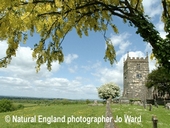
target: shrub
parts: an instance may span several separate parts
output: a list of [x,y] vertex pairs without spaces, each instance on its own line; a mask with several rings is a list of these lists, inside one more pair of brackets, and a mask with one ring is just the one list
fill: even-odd
[[17,109],[23,109],[24,107],[24,105],[20,104],[18,106],[17,104]]
[[89,104],[90,102],[91,101],[87,99],[86,102],[86,104]]
[[15,110],[15,108],[13,104],[10,100],[5,99],[1,99],[3,100],[0,100],[0,112],[6,112]]

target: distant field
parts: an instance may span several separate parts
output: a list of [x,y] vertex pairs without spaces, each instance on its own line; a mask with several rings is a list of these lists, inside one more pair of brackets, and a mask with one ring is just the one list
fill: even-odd
[[[24,107],[32,107],[37,106],[37,104],[31,103],[24,103],[24,105],[23,103]],[[16,106],[22,103],[14,103],[15,106],[16,104]]]
[[[104,124],[103,122],[97,123],[95,119],[101,119],[103,115],[104,117],[105,115],[105,106],[89,106],[86,104],[77,104],[61,105],[63,104],[57,105],[50,105],[50,106],[31,104],[26,104],[24,105],[28,106],[23,109],[11,112],[1,113],[0,114],[0,128],[50,128],[48,127],[55,128],[104,128]],[[132,105],[127,105],[113,104],[111,107],[113,114],[115,120],[116,118],[117,117],[122,118],[122,122],[117,122],[116,125],[120,128],[141,128],[139,127],[148,128],[152,128],[152,123],[151,119],[152,115],[156,115],[158,119],[158,128],[170,128],[170,110],[167,110],[161,106],[158,108],[153,107],[153,111],[149,111],[142,108],[144,107]],[[124,115],[133,116],[133,117],[137,117],[141,116],[141,122],[133,123],[125,123],[124,116]],[[47,122],[47,121],[43,123],[38,121],[37,119],[40,114],[40,117],[49,117],[49,119],[56,117],[58,117],[58,122],[53,123]],[[22,115],[24,117],[32,117],[36,116],[36,122],[32,119],[33,123],[23,123],[22,124],[21,119]],[[79,119],[79,123],[73,122],[68,123],[68,119],[70,119],[73,117]],[[16,119],[17,118],[19,122],[20,123],[14,122],[12,122],[12,118]],[[87,117],[83,119],[86,122],[80,122],[80,117]],[[6,119],[8,121],[10,115],[10,122],[8,123],[5,122],[5,116],[7,116]],[[89,119],[89,125],[87,121],[87,120]]]

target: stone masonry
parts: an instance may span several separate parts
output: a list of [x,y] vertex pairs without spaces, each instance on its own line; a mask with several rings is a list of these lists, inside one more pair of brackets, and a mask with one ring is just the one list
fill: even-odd
[[145,87],[145,85],[148,73],[149,73],[149,68],[148,55],[144,58],[138,58],[140,57],[135,58],[133,57],[129,57],[129,53],[127,53],[127,58],[124,62],[123,73],[124,89],[123,93],[123,97],[126,97],[128,99],[134,99],[141,100],[143,101],[147,99],[151,99],[152,97],[152,91],[151,89],[147,89],[147,87]]

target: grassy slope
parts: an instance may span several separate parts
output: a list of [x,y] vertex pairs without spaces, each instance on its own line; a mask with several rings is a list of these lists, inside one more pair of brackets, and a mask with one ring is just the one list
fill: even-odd
[[[48,117],[52,115],[56,117],[63,117],[64,115],[67,117],[71,117],[72,115],[75,117],[81,117],[79,116],[86,117],[100,117],[105,114],[105,106],[92,106],[77,104],[75,105],[61,105],[41,106],[27,107],[21,110],[11,112],[1,113],[0,114],[0,128],[41,128],[39,127],[48,128],[46,127],[57,128],[102,128],[104,127],[104,123],[99,123],[101,124],[94,123],[94,122],[90,124],[84,123],[71,123],[69,124],[60,122],[48,124],[46,123],[6,123],[3,118],[7,115],[13,116],[11,115],[23,116],[27,117],[37,115],[35,116],[42,115],[45,117]],[[158,108],[153,107],[153,111],[149,111],[142,108],[144,107],[132,105],[123,105],[115,104],[111,106],[114,118],[117,116],[121,117],[123,119],[122,122],[116,123],[116,125],[120,128],[141,128],[139,127],[148,128],[152,128],[152,120],[151,122],[152,115],[156,115],[158,119],[158,128],[170,128],[170,122],[169,124],[170,118],[170,110],[167,110],[161,106]],[[141,116],[142,122],[140,123],[125,123],[124,118],[124,114],[130,115],[133,116]]]

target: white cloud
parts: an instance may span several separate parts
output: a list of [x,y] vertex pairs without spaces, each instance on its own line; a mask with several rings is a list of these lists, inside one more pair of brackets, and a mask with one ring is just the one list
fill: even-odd
[[73,63],[71,62],[79,57],[78,56],[77,54],[67,54],[69,55],[65,56],[65,58],[64,62],[67,64]]
[[8,46],[7,45],[6,41],[0,41],[0,52],[1,50],[0,55],[0,59],[6,56],[6,50]]
[[115,35],[111,35],[111,38],[110,38],[115,48],[118,47],[118,50],[116,51],[116,55],[120,55],[125,53],[127,48],[129,48],[127,47],[131,45],[131,44],[128,40],[128,39],[130,36],[130,34],[126,33],[122,33],[124,34]]
[[12,84],[13,87],[25,86],[29,86],[31,84],[29,82],[20,78],[8,77],[6,77],[0,76],[0,81],[1,85],[5,86],[4,85]]
[[[41,77],[48,77],[53,73],[51,72],[55,72],[59,70],[60,66],[58,63],[59,62],[53,62],[52,65],[52,70],[50,73],[47,69],[46,65],[44,63],[41,67],[41,71],[40,69],[39,73],[36,73],[36,68],[35,70],[36,63],[32,58],[32,51],[30,47],[23,47],[19,46],[17,51],[16,53],[16,57],[12,57],[11,63],[6,67],[8,68],[0,68],[0,72],[3,73],[7,74],[8,76],[21,78],[24,79],[26,79],[25,78],[30,80],[37,79]],[[1,51],[0,56],[4,56],[5,50],[6,52],[7,45],[6,41],[2,41],[0,44]]]
[[[12,61],[11,62],[8,66],[7,68],[0,68],[0,84],[2,88],[0,91],[1,95],[22,96],[44,97],[51,97],[66,98],[70,98],[77,99],[81,98],[85,99],[85,98],[89,99],[92,97],[97,98],[97,91],[95,86],[91,84],[83,84],[84,78],[78,76],[70,80],[67,78],[63,78],[55,77],[53,76],[55,72],[56,72],[60,69],[60,65],[56,62],[57,63],[52,63],[52,71],[50,72],[47,70],[46,65],[42,65],[40,70],[37,74],[35,69],[36,63],[32,59],[32,52],[31,48],[27,47],[22,47],[20,46],[17,51],[16,57],[13,57]],[[7,46],[7,45],[6,41],[2,41],[1,43],[0,41],[0,57],[4,57]],[[69,64],[79,56],[75,54],[69,54],[66,58],[66,63]],[[78,68],[79,67],[75,65],[75,66],[69,68],[70,72],[75,72]]]
[[46,79],[40,80],[29,81],[26,79],[17,78],[11,77],[0,77],[0,79],[1,87],[4,88],[0,91],[2,96],[3,95],[9,94],[12,96],[24,96],[43,97],[55,97],[60,98],[79,99],[91,99],[92,97],[97,98],[97,91],[95,86],[91,84],[92,85],[86,84],[88,85],[83,85],[81,81],[81,79],[69,80],[66,78],[57,78],[51,77]]
[[153,17],[157,15],[160,15],[162,13],[161,4],[160,0],[143,0],[143,4],[145,12],[149,17]]
[[156,68],[156,60],[152,60],[151,61],[150,56],[152,52],[152,46],[148,43],[144,46],[147,46],[145,48],[145,52],[148,52],[149,62],[149,68],[150,72],[154,69]]
[[166,33],[164,30],[164,24],[161,20],[155,25],[156,27],[156,28],[159,32],[161,37],[164,38],[165,38],[167,34]]

